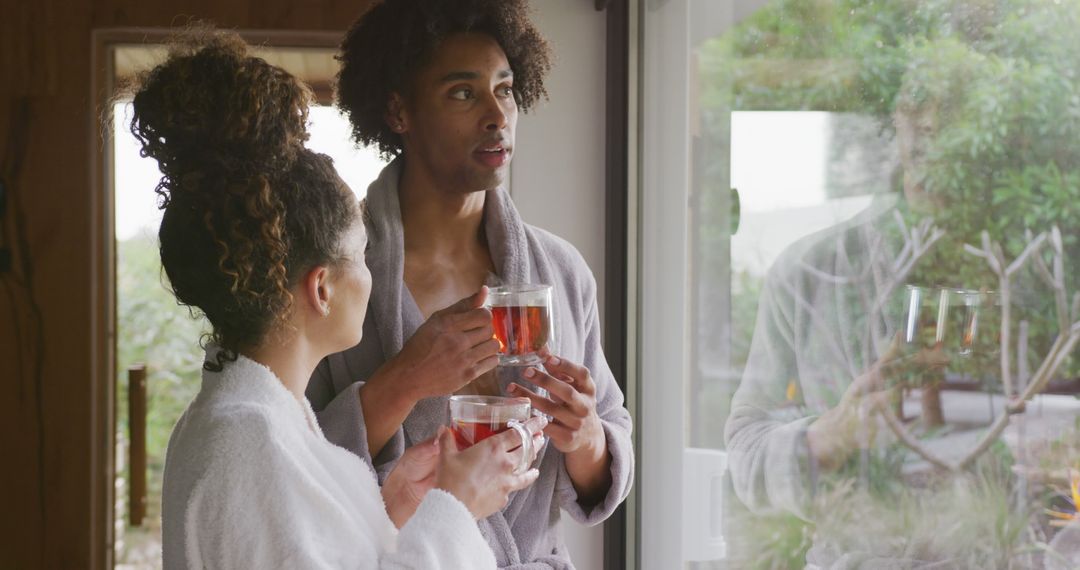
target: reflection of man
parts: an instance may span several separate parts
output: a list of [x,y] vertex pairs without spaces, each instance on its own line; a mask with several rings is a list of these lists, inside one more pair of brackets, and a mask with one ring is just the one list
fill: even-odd
[[[556,528],[560,508],[587,525],[605,520],[628,494],[632,473],[631,422],[601,349],[594,278],[578,252],[563,240],[522,222],[503,185],[512,155],[517,115],[544,95],[543,79],[549,67],[547,44],[528,20],[525,1],[401,0],[378,3],[353,26],[342,45],[339,102],[348,115],[357,141],[397,157],[368,189],[369,264],[375,281],[362,344],[322,362],[307,392],[330,439],[371,462],[384,475],[409,445],[427,439],[447,418],[447,395],[459,391],[495,393],[511,382],[525,380],[548,390],[550,399],[517,390],[554,419],[545,431],[551,441],[539,462],[540,478],[532,487],[517,493],[503,511],[479,523],[502,568],[573,568]],[[557,346],[542,370],[497,368],[495,381],[489,381],[496,349],[481,287],[492,273],[506,282],[552,283]]]
[[880,229],[891,220],[891,202],[881,197],[866,211],[850,221],[805,240],[786,250],[770,270],[760,301],[757,323],[742,382],[734,395],[726,432],[732,476],[738,497],[755,512],[777,508],[807,517],[813,479],[820,472],[838,469],[858,447],[859,428],[864,426],[875,402],[863,401],[883,398],[880,368],[892,356],[887,352],[894,330],[889,322],[867,322],[866,304],[893,276],[892,261],[898,250]]
[[[937,114],[932,106],[906,99],[902,92],[893,118],[903,171],[903,206],[895,196],[878,196],[866,210],[849,221],[799,241],[785,251],[770,270],[760,300],[758,318],[742,382],[734,396],[726,431],[732,481],[739,499],[754,512],[785,511],[806,519],[811,518],[811,502],[820,478],[830,478],[844,471],[864,449],[870,450],[886,432],[877,411],[896,402],[892,381],[900,371],[897,323],[885,302],[903,291],[903,275],[897,260],[911,255],[898,230],[896,216],[899,207],[922,215],[941,206],[923,190],[925,149],[933,133]],[[828,566],[839,560],[817,547],[808,554],[808,561]],[[939,353],[923,353],[913,360],[926,369],[942,366]]]

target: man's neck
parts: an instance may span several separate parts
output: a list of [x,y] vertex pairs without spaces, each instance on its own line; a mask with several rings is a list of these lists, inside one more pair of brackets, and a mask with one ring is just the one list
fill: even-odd
[[404,234],[404,245],[406,252],[423,256],[441,256],[470,251],[483,244],[481,233],[486,192],[463,192],[440,187],[433,181],[426,179],[423,175],[409,169],[407,162],[399,188],[399,197]]

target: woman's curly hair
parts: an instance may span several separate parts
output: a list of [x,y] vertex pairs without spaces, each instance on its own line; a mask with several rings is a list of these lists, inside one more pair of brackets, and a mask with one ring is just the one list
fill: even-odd
[[362,15],[348,31],[337,56],[342,65],[337,77],[337,101],[350,120],[354,139],[363,146],[376,145],[385,157],[398,156],[403,149],[401,136],[389,128],[384,119],[391,93],[406,93],[416,72],[429,61],[433,53],[443,40],[456,33],[482,33],[490,36],[502,47],[513,73],[515,97],[522,111],[527,111],[542,97],[547,97],[544,80],[551,67],[551,55],[548,43],[530,21],[527,0],[383,0]]
[[337,175],[329,158],[304,148],[310,90],[289,73],[249,54],[247,46],[235,33],[214,30],[202,25],[193,27],[173,42],[168,59],[139,78],[133,102],[134,114],[129,128],[142,145],[141,155],[156,158],[163,176],[156,188],[164,214],[159,233],[161,262],[178,302],[202,310],[214,328],[209,340],[220,348],[215,362],[208,362],[206,368],[219,371],[224,360],[235,360],[237,351],[254,346],[285,319],[292,302],[291,288],[312,266],[337,263],[345,257],[340,240],[357,219],[358,209],[354,196]]

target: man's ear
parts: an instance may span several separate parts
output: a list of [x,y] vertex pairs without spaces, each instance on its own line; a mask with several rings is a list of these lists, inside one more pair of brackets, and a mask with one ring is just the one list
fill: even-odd
[[398,93],[395,92],[390,94],[384,119],[392,131],[399,134],[406,132],[408,128],[408,123],[405,110],[405,102],[403,97]]
[[333,288],[330,282],[330,273],[327,266],[314,266],[305,276],[302,282],[303,303],[310,307],[314,312],[324,315],[329,315],[330,299],[333,293]]

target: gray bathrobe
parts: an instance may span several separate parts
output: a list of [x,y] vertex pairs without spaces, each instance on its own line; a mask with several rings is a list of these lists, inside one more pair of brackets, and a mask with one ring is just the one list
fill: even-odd
[[[526,569],[569,569],[574,568],[557,529],[561,509],[583,524],[596,524],[605,520],[628,495],[633,476],[631,419],[623,404],[623,397],[606,362],[601,345],[595,281],[588,266],[573,246],[552,234],[523,223],[508,194],[502,188],[487,192],[484,217],[488,244],[499,277],[506,282],[539,282],[553,284],[556,354],[588,367],[597,385],[597,412],[603,425],[610,454],[612,484],[604,500],[588,509],[581,506],[566,470],[563,455],[548,444],[538,462],[540,476],[534,485],[515,494],[501,512],[479,522],[501,568]],[[319,365],[306,392],[328,439],[372,463],[382,480],[406,448],[433,435],[439,425],[448,423],[447,395],[420,401],[395,435],[375,458],[370,457],[358,389],[386,360],[397,354],[424,320],[403,279],[404,257],[403,232],[397,186],[403,162],[400,158],[386,167],[367,192],[369,250],[366,259],[373,276],[373,287],[361,344],[329,357]],[[519,380],[519,368],[498,368],[500,385]]]
[[[810,424],[838,402],[853,380],[877,360],[899,326],[894,308],[887,307],[872,323],[868,319],[870,300],[887,294],[896,279],[893,262],[902,246],[889,230],[895,225],[893,196],[882,196],[855,218],[797,242],[782,254],[770,271],[760,299],[758,318],[743,379],[734,395],[726,429],[729,469],[737,497],[752,513],[788,512],[805,519],[830,516],[829,510],[814,511],[812,502],[817,485],[817,472],[809,456],[805,435]],[[894,536],[878,536],[870,529],[858,539],[845,535],[839,544],[836,537],[823,534],[819,526],[805,560],[807,570],[875,570],[956,567],[945,562],[921,559],[920,545]],[[735,518],[727,541],[738,544],[739,523]],[[904,291],[902,282],[890,297],[894,300]],[[878,427],[879,436],[888,430]]]
[[[806,440],[807,428],[824,412],[836,405],[850,383],[876,359],[880,348],[895,332],[895,322],[880,322],[871,327],[860,310],[868,299],[876,298],[893,276],[891,263],[899,247],[883,230],[893,223],[894,201],[891,196],[877,198],[870,208],[850,220],[797,242],[783,253],[770,270],[760,300],[756,326],[742,380],[733,397],[725,434],[732,480],[740,501],[756,513],[782,509],[806,519],[814,485]],[[789,384],[794,383],[793,399],[788,399]]]

